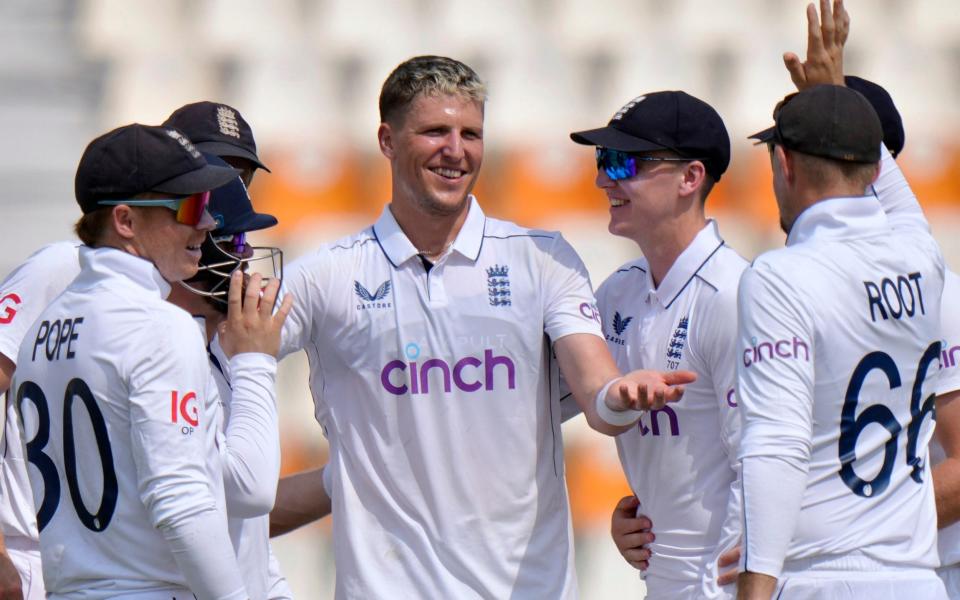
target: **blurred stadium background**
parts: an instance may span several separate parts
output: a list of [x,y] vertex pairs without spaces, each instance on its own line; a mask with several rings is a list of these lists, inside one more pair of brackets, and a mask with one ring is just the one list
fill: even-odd
[[[250,191],[259,210],[277,214],[282,224],[260,240],[285,247],[288,258],[371,223],[389,197],[389,169],[376,147],[377,98],[381,82],[396,64],[414,54],[447,54],[471,64],[489,84],[490,97],[486,111],[486,160],[476,192],[488,214],[528,225],[562,230],[586,260],[596,286],[619,264],[636,256],[635,246],[606,234],[606,202],[593,185],[593,152],[568,141],[569,131],[602,125],[624,102],[648,90],[683,89],[711,103],[724,117],[734,142],[732,166],[707,202],[729,244],[749,258],[781,243],[765,151],[750,147],[746,136],[768,125],[773,104],[793,88],[779,58],[786,49],[802,53],[806,39],[803,0],[274,0],[4,0],[0,7],[0,274],[4,274],[43,243],[65,238],[79,213],[73,200],[73,172],[86,143],[101,132],[132,121],[159,123],[180,104],[205,99],[232,104],[250,121],[271,174],[259,174]],[[960,194],[960,14],[955,0],[847,0],[853,23],[846,70],[882,84],[891,92],[905,120],[907,147],[900,161],[927,211],[951,265],[960,267]],[[626,489],[613,442],[574,422],[565,426],[568,478],[577,542],[577,565],[583,598],[642,597],[642,583],[616,552],[608,535],[610,510]],[[290,472],[325,463],[325,442],[312,414],[304,361],[292,358],[281,367],[283,470]],[[334,575],[327,522],[278,539],[274,547],[298,598],[331,598]]]

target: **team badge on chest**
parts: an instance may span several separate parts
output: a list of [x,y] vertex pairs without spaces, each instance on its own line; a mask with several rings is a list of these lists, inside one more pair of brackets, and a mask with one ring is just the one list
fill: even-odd
[[511,296],[509,276],[509,267],[505,265],[495,265],[486,269],[489,301],[491,306],[511,306]]
[[689,318],[686,316],[680,319],[668,345],[666,353],[667,363],[668,368],[675,371],[679,366],[688,336],[688,328]]

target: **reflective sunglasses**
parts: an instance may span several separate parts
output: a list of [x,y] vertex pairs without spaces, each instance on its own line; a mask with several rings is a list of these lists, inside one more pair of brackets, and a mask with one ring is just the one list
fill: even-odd
[[661,157],[640,156],[626,152],[602,147],[596,147],[596,161],[598,169],[603,169],[607,176],[613,181],[628,179],[636,176],[638,172],[638,164],[644,162],[688,162],[696,160],[706,160],[705,158]]
[[212,240],[218,245],[226,249],[227,251],[237,255],[243,255],[246,251],[248,247],[246,241],[246,232],[240,232],[240,233],[229,235],[215,236],[211,236]]
[[99,200],[98,205],[118,205],[123,204],[131,206],[160,206],[175,211],[177,223],[196,227],[201,221],[210,199],[210,191],[193,194],[184,198],[142,199]]

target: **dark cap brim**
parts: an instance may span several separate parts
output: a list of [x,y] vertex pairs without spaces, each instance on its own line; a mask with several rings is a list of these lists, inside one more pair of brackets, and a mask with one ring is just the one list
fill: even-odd
[[243,232],[255,231],[269,228],[278,224],[277,218],[272,215],[257,213],[249,213],[243,217],[234,221],[230,227],[214,230],[213,235],[217,236],[222,235],[231,235]]
[[242,147],[223,142],[211,141],[195,142],[194,145],[199,150],[219,156],[238,157],[251,161],[256,167],[262,169],[267,172],[272,172],[265,164],[260,161],[257,155]]
[[579,144],[597,146],[627,152],[642,152],[669,149],[663,145],[630,135],[615,128],[608,126],[603,128],[570,133],[570,139]]
[[768,143],[774,141],[776,133],[775,130],[775,126],[771,126],[771,127],[756,133],[748,137],[748,139],[752,139],[757,141],[757,143]]
[[201,192],[210,191],[222,186],[240,176],[240,172],[234,168],[209,165],[205,166],[154,185],[147,191],[168,193],[180,195],[188,195]]

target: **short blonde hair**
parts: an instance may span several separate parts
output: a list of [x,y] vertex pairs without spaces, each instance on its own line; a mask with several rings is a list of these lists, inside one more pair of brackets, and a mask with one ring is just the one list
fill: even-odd
[[475,71],[462,62],[446,57],[427,55],[411,58],[397,66],[384,82],[379,99],[379,106],[381,122],[394,121],[419,95],[460,95],[483,105],[486,99],[486,87]]

